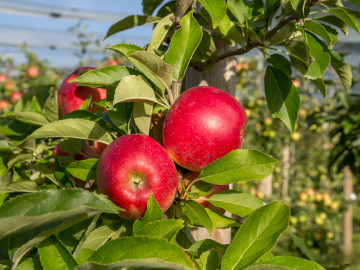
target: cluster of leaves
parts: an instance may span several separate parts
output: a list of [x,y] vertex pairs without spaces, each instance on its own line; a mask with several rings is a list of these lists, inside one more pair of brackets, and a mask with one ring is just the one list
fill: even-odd
[[[144,15],[133,15],[126,18],[113,25],[106,35],[110,36],[121,31],[144,24],[155,24],[152,38],[147,49],[161,56],[167,52],[165,62],[175,64],[168,61],[175,53],[184,56],[184,62],[191,61],[189,65],[198,70],[211,70],[212,65],[221,60],[230,56],[243,54],[255,48],[259,49],[264,55],[267,65],[265,76],[265,91],[268,107],[273,116],[281,119],[291,131],[294,131],[300,104],[300,98],[298,90],[291,80],[293,69],[297,70],[306,78],[313,82],[325,97],[326,91],[323,77],[330,64],[334,68],[346,90],[350,90],[352,74],[350,66],[342,61],[341,57],[333,48],[338,39],[338,31],[348,34],[350,27],[360,34],[359,14],[354,5],[360,5],[358,1],[345,2],[345,7],[342,1],[289,1],[284,4],[279,0],[264,3],[260,0],[247,2],[246,1],[224,0],[219,1],[201,0],[195,9],[181,19],[181,10],[177,9],[175,1],[166,2],[158,11],[156,16],[152,16],[155,9],[160,5],[162,1],[144,1]],[[216,55],[216,40],[239,44],[242,48],[220,55]],[[184,74],[184,69],[174,68],[174,80],[180,80]],[[186,54],[186,49],[191,46],[198,46],[193,56]],[[178,6],[183,6],[191,8],[192,1],[178,1]],[[179,30],[174,33],[173,21]],[[270,54],[273,50],[281,53]]]
[[[222,1],[199,0],[202,6],[195,13],[191,5],[183,5],[186,1],[173,2],[167,2],[159,9],[157,18],[150,15],[163,2],[143,0],[145,15],[128,17],[112,26],[107,36],[141,24],[156,23],[151,41],[145,48],[130,44],[117,44],[109,48],[128,60],[133,67],[115,65],[87,71],[72,81],[83,85],[106,88],[107,99],[92,105],[102,108],[95,113],[88,111],[91,97],[77,110],[59,120],[56,93],[48,88],[27,91],[3,121],[1,147],[3,154],[0,163],[2,177],[0,189],[4,203],[0,209],[0,263],[5,268],[76,269],[153,268],[182,269],[281,269],[324,269],[314,262],[292,257],[272,256],[271,251],[280,235],[288,226],[291,211],[284,203],[276,201],[265,205],[253,195],[233,190],[220,192],[207,199],[211,204],[246,219],[241,225],[219,213],[202,207],[196,200],[204,189],[211,189],[212,184],[224,184],[263,179],[271,173],[277,160],[255,150],[234,150],[203,169],[191,193],[180,194],[164,219],[158,203],[150,196],[145,217],[134,221],[127,221],[117,215],[119,209],[106,198],[97,194],[97,187],[90,181],[95,179],[97,159],[91,158],[80,161],[64,163],[52,155],[52,150],[56,144],[71,154],[82,154],[83,144],[93,141],[109,144],[118,136],[134,133],[141,133],[154,136],[151,121],[154,113],[167,111],[180,94],[182,80],[189,65],[199,70],[210,69],[213,64],[225,57],[246,52],[258,46],[264,53],[268,64],[265,76],[265,89],[268,107],[273,116],[278,117],[293,131],[300,105],[299,93],[291,80],[292,66],[298,69],[324,92],[322,76],[331,61],[347,89],[348,85],[349,66],[339,60],[332,48],[337,38],[337,30],[325,24],[303,19],[309,15],[309,9],[319,2],[292,1],[282,5],[281,1],[263,2]],[[231,243],[224,245],[208,239],[195,243],[191,236],[189,227],[205,227],[211,235],[213,228],[239,227]],[[321,6],[330,17],[349,25],[358,31],[357,13],[337,3],[325,1]],[[225,55],[216,55],[215,39],[239,43],[243,48]],[[279,54],[268,55],[267,51],[274,46],[285,46],[289,59]],[[77,179],[89,183],[85,189],[74,188]],[[278,17],[278,24],[273,26],[273,19]],[[327,7],[336,4],[341,6],[333,9]]]

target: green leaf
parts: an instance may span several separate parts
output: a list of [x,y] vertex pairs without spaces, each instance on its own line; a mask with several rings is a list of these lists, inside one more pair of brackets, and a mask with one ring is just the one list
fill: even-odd
[[133,232],[134,234],[139,230],[145,226],[147,224],[154,221],[161,220],[163,216],[163,212],[160,206],[154,197],[152,193],[148,200],[147,204],[147,208],[144,217],[140,219],[135,220],[133,227]]
[[164,1],[162,0],[144,0],[142,1],[143,11],[144,15],[152,15],[152,14],[157,7]]
[[208,12],[209,13],[212,20],[213,28],[214,30],[218,26],[220,22],[223,18],[225,16],[226,12],[227,9],[225,0],[199,0],[199,1]]
[[237,191],[233,190],[225,190],[213,195],[206,200],[215,206],[223,209],[233,214],[243,217],[247,216],[255,210],[263,205],[262,201],[258,198],[250,194],[246,193],[241,193]]
[[214,250],[210,250],[201,254],[199,262],[202,267],[201,269],[208,270],[218,270],[219,260],[218,252]]
[[304,31],[304,35],[306,42],[309,54],[311,57],[311,62],[307,71],[304,75],[307,78],[312,80],[320,78],[322,78],[328,67],[330,63],[330,59],[331,59],[330,55],[327,51],[326,48],[320,40],[312,34],[306,31]]
[[105,244],[117,231],[120,228],[121,222],[116,221],[111,223],[110,223],[99,227],[93,230],[86,238],[82,246],[81,250],[87,249],[96,250],[101,246]]
[[173,80],[177,81],[183,78],[191,58],[200,43],[202,36],[202,30],[200,26],[196,20],[193,16],[192,11],[191,11],[183,17],[180,22],[182,28],[175,32],[171,40],[170,46],[166,56],[165,57],[165,62],[173,66]]
[[265,11],[265,18],[267,22],[268,25],[272,24],[271,23],[272,17],[273,17],[280,6],[281,2],[280,0],[266,0]]
[[216,48],[215,43],[212,37],[206,32],[204,32],[200,43],[198,47],[193,56],[193,60],[199,62],[203,62],[208,60],[216,56]]
[[50,123],[41,127],[35,131],[24,140],[27,141],[36,138],[47,138],[62,137],[83,139],[90,140],[94,140],[108,144],[112,142],[113,140],[110,134],[97,123],[92,121],[81,119],[64,119],[66,120],[61,120]]
[[313,19],[318,20],[326,22],[333,25],[337,27],[346,35],[348,35],[348,26],[345,22],[333,15],[327,15],[329,16],[317,17]]
[[46,117],[49,122],[57,121],[59,118],[59,111],[58,106],[57,93],[55,92],[49,96],[46,101],[44,105],[44,113]]
[[328,33],[326,28],[321,24],[311,20],[307,20],[306,22],[305,20],[303,27],[307,30],[319,36],[325,40],[329,45],[328,47],[329,49],[333,48],[334,45],[336,41],[335,40],[333,41],[329,33]]
[[39,247],[38,246],[38,251],[40,256],[40,260],[44,270],[55,270],[59,269],[60,270],[66,269],[73,270],[77,265],[76,261],[68,251],[60,242],[54,235],[41,243]]
[[273,168],[278,161],[256,150],[251,150],[239,149],[233,151],[205,167],[201,172],[198,178],[205,182],[222,185],[233,183],[240,181],[259,180],[263,179],[272,173]]
[[9,112],[1,115],[2,118],[7,117],[15,119],[22,122],[34,125],[42,126],[48,124],[49,122],[45,116],[39,113],[33,112],[28,112],[24,111],[22,112]]
[[122,44],[118,44],[108,47],[108,49],[112,50],[126,57],[131,54],[138,51],[143,51],[143,48],[140,47],[133,44],[128,44],[120,43]]
[[186,251],[192,255],[198,256],[203,253],[209,250],[214,249],[221,249],[226,250],[227,246],[219,243],[211,239],[203,239],[205,240],[201,240],[195,243],[189,248]]
[[145,102],[143,101],[157,102],[154,91],[149,83],[140,75],[136,76],[137,75],[131,75],[123,78],[116,88],[114,96],[113,105],[122,102],[131,102],[136,101]]
[[299,42],[303,42],[304,39],[301,32],[297,29],[296,24],[293,22],[287,24],[278,31],[274,36],[270,43],[271,46],[276,46],[280,45],[287,46],[292,46],[299,43]]
[[79,223],[90,217],[91,213],[85,213],[74,216],[69,217],[59,221],[51,222],[26,232],[11,236],[11,239],[17,238],[18,240],[17,246],[19,246],[14,253],[12,259],[13,266],[11,267],[16,268],[16,266],[20,261],[22,257],[34,247],[38,244],[52,235],[54,235],[71,227],[78,223]]
[[193,224],[204,226],[209,232],[211,236],[212,233],[212,223],[210,218],[205,210],[203,206],[196,202],[191,200],[185,201],[185,205],[183,209],[183,214],[185,214],[190,220]]
[[265,81],[265,93],[268,107],[274,118],[280,118],[286,125],[290,131],[294,131],[298,113],[300,106],[300,97],[297,88],[293,84],[291,80],[285,73],[270,66],[268,66],[266,70],[264,81]]
[[93,158],[89,158],[89,159],[78,161],[73,162],[66,166],[66,171],[67,171],[73,176],[76,178],[86,181],[92,180],[96,179],[97,167],[98,159]]
[[[144,50],[137,46],[129,44],[118,44],[113,46],[109,47],[109,49],[113,50],[127,57],[129,61],[153,83],[157,88],[161,90],[161,94],[163,94],[165,90],[164,83],[159,80],[153,73],[154,72],[163,79],[168,77],[166,73],[164,77],[158,73],[158,69],[160,66],[163,70],[166,66],[162,59],[155,55],[149,52],[145,55],[151,54],[148,59],[142,54],[138,54],[132,55],[136,57],[131,57],[132,54],[139,52]],[[154,63],[149,63],[149,58],[156,62]]]
[[38,185],[34,181],[30,181],[24,180],[25,181],[8,182],[4,180],[1,180],[0,183],[0,194],[18,192],[34,192],[39,191]]
[[168,87],[170,87],[172,83],[172,66],[168,64],[167,64],[158,56],[148,51],[138,51],[140,52],[136,52],[129,55],[128,58],[131,62],[135,62],[132,60],[134,59],[139,62],[144,66],[164,85]]
[[134,121],[136,125],[143,134],[148,135],[149,133],[151,120],[151,116],[153,111],[153,103],[151,102],[135,102],[133,106],[133,115]]
[[274,201],[254,211],[244,222],[236,234],[232,242],[227,249],[223,258],[221,265],[221,269],[244,269],[273,248],[280,235],[288,226],[290,214],[290,210],[283,202]]
[[290,233],[290,235],[294,242],[295,246],[299,248],[301,252],[311,260],[316,262],[317,261],[316,256],[312,251],[306,244],[303,239],[292,233]]
[[288,59],[283,56],[279,54],[271,54],[266,60],[267,63],[272,65],[275,68],[281,71],[286,74],[289,78],[291,78],[292,72],[291,68],[291,64],[288,60]]
[[318,79],[314,80],[311,80],[318,88],[322,94],[325,99],[326,97],[326,87],[323,79]]
[[154,53],[156,51],[157,51],[162,44],[164,39],[170,30],[173,23],[170,19],[171,16],[174,16],[174,14],[170,13],[158,22],[153,30],[151,39],[149,44],[147,48],[147,51]]
[[349,92],[352,84],[352,75],[351,66],[348,64],[342,61],[341,56],[336,52],[332,50],[330,50],[331,60],[331,64],[334,69],[338,75],[345,89]]
[[183,220],[179,219],[175,220],[169,219],[170,220],[165,219],[159,220],[148,223],[143,227],[133,234],[136,235],[149,236],[163,238],[169,240],[178,233],[178,231],[182,229],[184,227],[183,222],[184,224]]
[[239,227],[241,225],[236,221],[234,220],[208,208],[205,208],[205,209],[211,220],[214,227],[218,229],[223,229],[235,227]]
[[[275,268],[278,269],[301,270],[305,269],[320,270],[326,270],[318,264],[314,262],[299,258],[287,256],[276,256],[269,259],[259,262],[259,266],[269,265],[274,266],[278,266],[281,268]],[[255,264],[255,265],[248,268],[246,268],[250,270],[263,269],[275,269],[273,268],[258,268],[257,264]]]
[[134,236],[132,237],[124,237],[113,240],[107,243],[96,251],[89,260],[92,262],[90,262],[78,267],[77,270],[92,269],[110,269],[133,268],[177,269],[195,269],[195,265],[188,256],[178,245],[170,243],[165,239],[149,237],[147,236]]
[[108,38],[110,36],[122,31],[142,25],[148,24],[152,24],[158,22],[161,18],[149,16],[135,15],[131,15],[117,22],[110,27],[104,39]]
[[76,78],[70,82],[75,82],[88,85],[93,86],[99,87],[100,86],[104,87],[116,84],[121,81],[125,77],[131,75],[138,75],[139,72],[131,68],[123,66],[116,65],[108,66],[99,69],[91,70]]
[[249,8],[245,5],[243,0],[228,0],[227,3],[228,9],[240,24],[242,24],[247,20],[245,19],[250,18],[250,16],[251,12],[249,12]]
[[360,25],[356,18],[351,14],[350,14],[343,8],[331,8],[333,9],[329,9],[329,12],[333,13],[336,17],[344,22],[351,27],[358,33],[360,34]]
[[81,214],[94,215],[104,212],[109,213],[117,213],[119,208],[103,197],[93,194],[88,191],[80,189],[66,189],[62,190],[49,190],[26,194],[14,197],[12,200],[6,202],[0,209],[0,216],[2,220],[2,225],[0,228],[0,239],[6,236],[35,228],[39,226],[74,216]]
[[294,10],[298,12],[301,16],[302,17],[306,16],[305,15],[305,9],[306,1],[304,0],[292,0],[290,1],[292,6]]

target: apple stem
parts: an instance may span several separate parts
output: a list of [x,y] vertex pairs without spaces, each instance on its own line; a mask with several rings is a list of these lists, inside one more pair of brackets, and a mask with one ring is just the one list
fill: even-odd
[[185,192],[181,198],[181,200],[184,200],[185,199],[187,194],[190,190],[193,185],[202,180],[200,179],[196,179],[190,183],[186,189]]
[[174,102],[174,99],[173,94],[169,87],[166,85],[165,86],[165,87],[167,91],[170,103],[171,106]]

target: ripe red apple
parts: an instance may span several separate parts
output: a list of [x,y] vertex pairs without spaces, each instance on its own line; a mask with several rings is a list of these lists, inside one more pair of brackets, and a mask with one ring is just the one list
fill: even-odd
[[148,199],[152,193],[164,212],[170,207],[174,200],[176,191],[178,184],[178,177],[175,165],[171,158],[163,147],[153,139],[147,135],[135,134],[120,137],[113,141],[103,152],[98,162],[97,179],[98,186],[101,192],[117,205],[126,210],[119,213],[122,217],[133,220],[143,216],[146,210]]
[[22,97],[22,93],[19,91],[13,91],[12,93],[11,91],[10,98],[11,103],[13,103],[13,104]]
[[91,93],[92,97],[92,102],[96,102],[106,98],[106,89],[97,88],[93,88],[85,86],[77,86],[76,82],[70,83],[69,81],[79,76],[82,71],[90,69],[91,70],[96,69],[92,67],[83,67],[76,70],[67,77],[62,83],[58,91],[58,102],[61,115],[63,116],[79,108],[83,103],[89,96]]
[[39,67],[33,66],[29,66],[31,67],[28,67],[27,71],[27,75],[31,78],[35,78],[39,76],[40,72],[38,68]]
[[[208,198],[217,193],[229,189],[229,185],[218,185],[214,184],[212,189],[205,194],[195,200],[199,203],[204,207],[209,208],[213,210],[215,210],[221,213],[222,213],[226,212],[223,209],[216,207],[207,201],[206,200],[202,200],[200,199],[207,198]],[[186,187],[198,177],[200,173],[199,172],[189,171],[189,172],[185,174],[184,179]]]
[[8,92],[9,91],[13,90],[15,87],[15,83],[12,81],[8,81],[7,83],[6,81],[5,88]]
[[242,140],[244,136],[247,119],[246,112],[237,100],[227,93],[219,89],[211,87],[200,86],[186,90],[176,101],[172,106],[169,111],[164,124],[163,138],[164,146],[176,163],[192,171],[199,171],[209,164],[217,159],[222,157],[231,151],[240,148]]
[[0,74],[0,82],[6,82],[8,78],[7,77],[6,75],[2,74]]
[[9,104],[8,101],[4,100],[0,100],[0,110],[4,110],[7,109]]
[[116,65],[118,65],[118,62],[114,59],[109,59],[107,62],[107,66]]
[[98,158],[100,157],[102,153],[108,145],[97,141],[92,142],[88,141],[85,143],[87,144],[85,148],[81,151],[89,157],[92,158]]

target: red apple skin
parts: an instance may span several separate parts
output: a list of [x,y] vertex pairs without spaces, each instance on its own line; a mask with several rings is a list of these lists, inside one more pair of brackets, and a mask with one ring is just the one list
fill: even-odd
[[143,216],[146,210],[148,199],[152,193],[164,212],[170,207],[174,200],[178,184],[178,177],[175,165],[171,158],[166,151],[160,144],[147,135],[135,134],[120,137],[113,141],[103,152],[98,162],[97,181],[100,192],[108,196],[109,199],[126,211],[120,211],[119,215],[127,219],[133,220]]
[[[58,144],[53,150],[52,154],[53,156],[57,155],[65,157],[68,157],[69,155],[69,153],[65,152],[60,149],[60,144]],[[84,155],[78,154],[74,154],[72,158],[75,161],[79,161],[87,159]],[[75,182],[75,186],[79,187],[83,187],[86,182],[81,180],[77,178],[74,178]],[[54,165],[51,165],[51,169],[54,170]]]
[[[212,189],[207,193],[203,196],[197,199],[196,201],[202,205],[203,207],[218,211],[218,212],[222,213],[226,212],[222,209],[214,206],[212,204],[205,200],[200,200],[198,199],[204,198],[208,198],[217,193],[229,189],[229,185],[218,185],[214,184]],[[186,181],[185,185],[187,186],[192,182],[198,177],[200,173],[199,172],[189,171],[191,172],[186,173],[184,177],[185,182]]]
[[0,74],[0,82],[3,83],[1,82],[6,82],[8,79],[6,75],[2,74]]
[[107,66],[116,65],[118,65],[118,62],[114,59],[109,59],[107,62]]
[[202,86],[187,89],[176,101],[170,109],[164,124],[163,138],[164,146],[177,164],[192,171],[200,171],[206,166],[212,162],[222,157],[231,151],[240,148],[244,135],[247,122],[247,116],[245,111],[239,102],[229,94],[217,88]]
[[12,104],[13,102],[13,104],[22,97],[22,93],[18,91],[13,91],[10,95],[10,100]]
[[108,145],[100,142],[96,141],[93,142],[93,144],[92,146],[88,140],[87,143],[86,147],[82,150],[84,154],[91,158],[98,158],[100,157],[102,153]]
[[5,100],[0,100],[0,110],[4,110],[8,108],[9,103]]
[[31,78],[35,78],[39,76],[40,72],[38,68],[39,67],[34,66],[30,66],[27,70],[27,75]]
[[96,102],[106,98],[106,89],[98,88],[94,88],[83,86],[77,86],[77,83],[73,82],[73,83],[68,82],[79,76],[81,72],[88,69],[92,70],[96,68],[93,67],[83,67],[76,70],[67,77],[62,83],[58,91],[58,102],[61,115],[63,116],[69,113],[78,109],[89,96],[91,93],[92,97],[92,102]]

